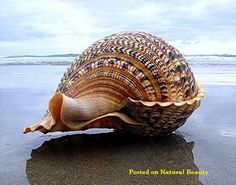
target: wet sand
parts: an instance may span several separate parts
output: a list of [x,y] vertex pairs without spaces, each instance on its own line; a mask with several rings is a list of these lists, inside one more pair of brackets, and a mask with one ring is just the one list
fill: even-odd
[[[0,139],[0,184],[105,184],[142,184],[147,181],[150,184],[215,184],[224,185],[235,184],[236,180],[236,120],[236,86],[226,86],[208,85],[203,87],[207,94],[198,110],[194,112],[185,125],[179,129],[177,133],[167,137],[158,138],[147,138],[139,137],[121,132],[112,133],[108,130],[102,130],[110,133],[96,134],[97,130],[92,130],[84,132],[68,133],[73,135],[65,136],[65,133],[59,133],[44,135],[40,133],[34,133],[23,136],[22,129],[29,123],[33,123],[41,119],[47,107],[47,102],[54,91],[64,70],[65,66],[61,66],[57,68],[58,73],[50,73],[51,68],[55,69],[55,66],[47,66],[36,68],[39,66],[24,66],[16,71],[25,70],[37,70],[37,76],[26,75],[22,76],[14,76],[8,77],[0,76],[0,108],[1,116]],[[208,171],[208,175],[163,175],[159,174],[151,175],[133,175],[129,174],[129,169],[138,170],[147,170],[158,171],[162,169],[171,170],[193,169],[192,170]]]
[[[163,138],[143,138],[118,132],[113,133],[86,135],[80,135],[66,136],[48,141],[44,142],[42,146],[32,151],[30,159],[26,162],[26,174],[31,184],[53,184],[57,182],[60,184],[184,184],[201,184],[198,179],[198,175],[170,175],[165,172],[170,170],[181,171],[184,169],[199,170],[195,164],[192,151],[194,146],[194,142],[187,143],[183,137],[176,135]],[[157,170],[159,174],[155,174]],[[140,170],[145,172],[139,172]]]

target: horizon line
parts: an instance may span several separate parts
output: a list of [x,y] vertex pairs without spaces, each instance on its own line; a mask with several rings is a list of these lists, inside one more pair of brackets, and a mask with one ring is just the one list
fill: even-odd
[[[30,57],[76,57],[80,55],[81,54],[71,53],[62,53],[60,54],[56,53],[58,54],[54,54],[38,55],[30,54],[16,55],[0,56],[3,58],[20,58],[27,57],[25,58]],[[184,56],[217,56],[232,57],[236,57],[236,54],[228,54],[224,53],[220,54],[212,53],[214,54],[181,54]]]

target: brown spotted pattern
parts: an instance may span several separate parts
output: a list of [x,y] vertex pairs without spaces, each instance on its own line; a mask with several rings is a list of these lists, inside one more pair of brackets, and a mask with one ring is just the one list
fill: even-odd
[[196,96],[197,91],[194,77],[188,65],[182,55],[174,48],[160,38],[143,32],[124,32],[112,35],[96,42],[81,54],[68,69],[65,73],[57,90],[71,97],[79,97],[87,94],[88,93],[99,93],[109,98],[115,98],[109,96],[112,94],[116,94],[116,98],[120,98],[121,102],[125,97],[130,97],[134,99],[147,101],[176,102],[187,100]]

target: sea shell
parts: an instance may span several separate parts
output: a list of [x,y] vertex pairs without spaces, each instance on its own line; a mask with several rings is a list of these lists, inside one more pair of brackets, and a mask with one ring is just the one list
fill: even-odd
[[200,87],[196,82],[190,68],[180,52],[160,38],[153,35],[141,32],[123,32],[106,37],[96,42],[81,54],[67,70],[64,75],[55,93],[49,101],[49,108],[42,121],[34,125],[25,128],[23,133],[32,132],[38,130],[44,133],[55,131],[66,131],[83,130],[91,128],[106,128],[123,129],[135,133],[147,135],[167,134],[172,132],[184,124],[193,111],[199,106],[204,94]]

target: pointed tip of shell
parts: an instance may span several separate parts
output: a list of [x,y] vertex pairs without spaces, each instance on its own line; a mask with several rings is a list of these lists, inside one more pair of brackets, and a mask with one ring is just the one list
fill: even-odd
[[42,125],[36,125],[38,126],[33,125],[32,126],[26,127],[23,129],[23,134],[28,134],[26,133],[37,131],[37,130],[43,133],[44,134],[45,134],[50,130],[48,130]]
[[25,127],[23,130],[23,134],[25,134],[31,131],[29,127]]
[[46,133],[55,125],[55,121],[52,117],[51,114],[47,114],[43,119],[42,121],[36,124],[26,127],[23,129],[23,133],[25,134],[29,132],[33,132],[37,130],[38,130],[45,134]]
[[26,134],[30,132],[31,132],[35,131],[29,127],[25,127],[23,130],[23,134]]
[[34,127],[33,126],[25,127],[23,130],[23,134],[25,134],[36,131],[39,131],[45,134],[49,131],[48,130],[44,128],[45,127],[38,125],[40,126]]

